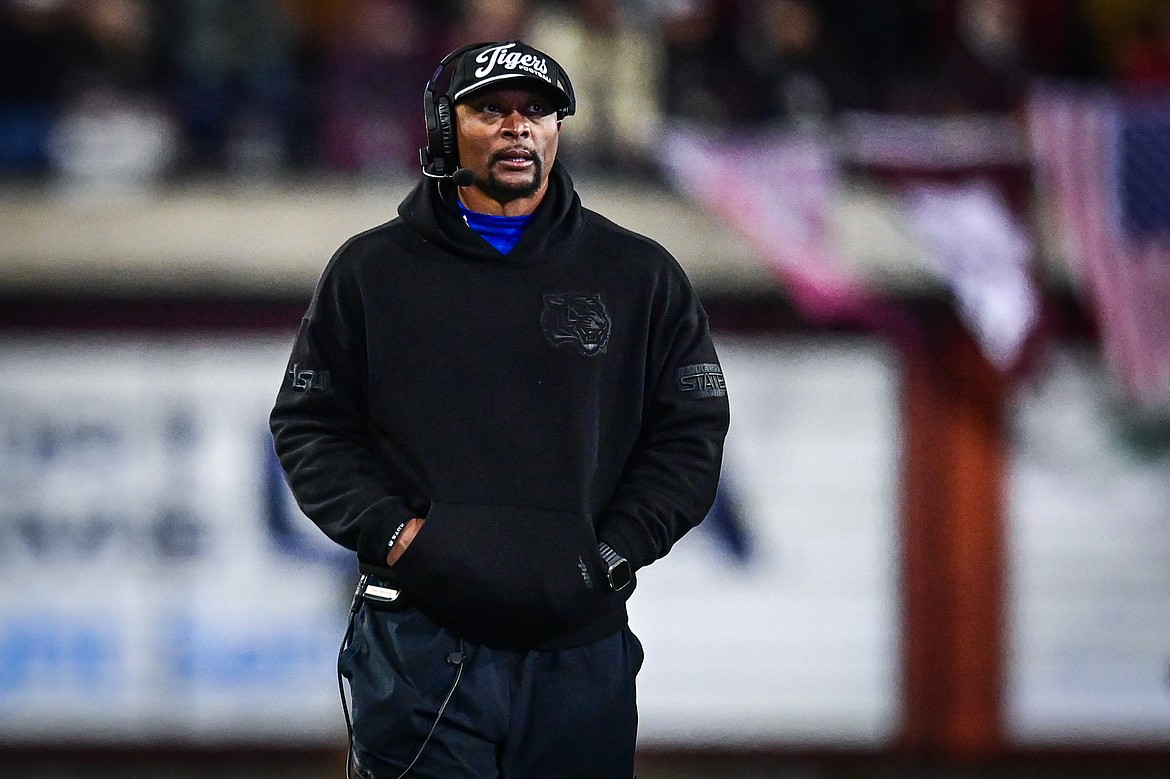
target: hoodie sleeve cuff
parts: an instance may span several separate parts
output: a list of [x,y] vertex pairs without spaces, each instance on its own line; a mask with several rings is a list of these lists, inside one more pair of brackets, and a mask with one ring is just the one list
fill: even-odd
[[601,529],[598,535],[599,541],[604,542],[629,562],[632,568],[636,570],[652,562],[656,558],[652,546],[643,538],[643,534],[639,533],[637,528],[615,517]]
[[416,515],[395,498],[387,498],[377,502],[364,511],[356,520],[361,528],[356,549],[359,562],[382,568],[387,568],[387,556],[390,544],[400,531],[403,525]]

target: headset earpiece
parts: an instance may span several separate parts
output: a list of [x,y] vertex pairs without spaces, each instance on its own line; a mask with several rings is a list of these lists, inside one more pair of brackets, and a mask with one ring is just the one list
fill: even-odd
[[444,156],[451,158],[457,165],[457,147],[455,135],[454,119],[450,99],[446,96],[440,96],[436,105],[436,115],[438,127],[438,139]]
[[451,123],[449,100],[444,96],[436,97],[429,84],[424,93],[424,115],[427,138],[427,146],[420,150],[420,160],[425,173],[442,176],[447,175],[455,169],[457,162],[448,156],[454,149],[454,129]]
[[449,98],[445,96],[435,97],[429,89],[424,95],[424,111],[426,123],[428,146],[419,153],[425,171],[439,176],[448,175],[454,172],[458,165],[458,158],[453,117]]
[[439,94],[439,80],[450,64],[463,54],[485,45],[481,42],[460,47],[443,58],[425,87],[423,99],[424,116],[427,135],[427,146],[420,150],[420,160],[425,174],[438,177],[450,176],[458,169],[458,161],[454,122],[449,97]]

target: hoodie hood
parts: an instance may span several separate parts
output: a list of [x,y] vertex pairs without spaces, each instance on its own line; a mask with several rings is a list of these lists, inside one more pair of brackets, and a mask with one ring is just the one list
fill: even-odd
[[518,244],[506,255],[502,254],[467,225],[459,211],[456,187],[450,180],[423,178],[399,206],[398,215],[425,240],[448,252],[471,259],[514,265],[537,265],[550,258],[549,247],[554,246],[556,252],[564,252],[572,247],[584,223],[583,209],[570,177],[557,160],[550,171],[548,188]]

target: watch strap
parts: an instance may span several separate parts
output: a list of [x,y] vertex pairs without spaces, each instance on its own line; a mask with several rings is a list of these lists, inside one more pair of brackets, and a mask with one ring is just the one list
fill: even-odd
[[598,549],[603,559],[610,568],[626,559],[604,542],[598,542]]

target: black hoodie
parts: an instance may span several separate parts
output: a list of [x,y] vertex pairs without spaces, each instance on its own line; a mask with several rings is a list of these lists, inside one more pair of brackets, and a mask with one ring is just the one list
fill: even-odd
[[[567,647],[598,640],[624,625],[626,592],[610,592],[596,543],[602,539],[637,568],[655,561],[705,516],[715,494],[728,418],[727,394],[702,307],[679,265],[662,247],[582,207],[568,175],[556,164],[547,194],[515,249],[503,256],[464,223],[452,184],[423,180],[398,207],[399,218],[349,239],[329,261],[304,318],[270,419],[277,451],[298,504],[331,539],[355,551],[363,568],[395,580],[434,622],[471,641],[510,647]],[[428,520],[394,567],[387,570],[386,554],[395,534],[411,516]]]

